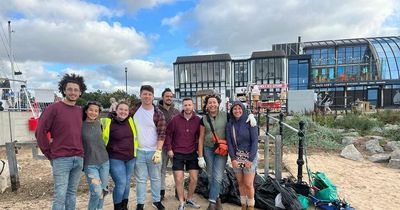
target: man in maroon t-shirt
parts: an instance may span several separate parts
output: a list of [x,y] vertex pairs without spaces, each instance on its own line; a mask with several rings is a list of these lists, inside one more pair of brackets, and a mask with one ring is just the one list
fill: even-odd
[[[83,112],[79,106],[75,106],[76,102],[82,93],[86,90],[86,86],[82,77],[72,73],[73,74],[65,74],[59,83],[59,90],[65,98],[61,101],[57,102],[47,107],[40,117],[36,133],[37,142],[39,147],[45,156],[50,160],[52,168],[54,183],[54,195],[52,207],[53,210],[74,210],[76,205],[76,194],[80,179],[80,173],[83,167],[83,159],[84,151],[81,137],[82,117]],[[49,131],[51,134],[51,139],[48,139],[47,134]]]
[[[186,205],[188,205],[194,208],[200,208],[200,206],[193,201],[193,196],[197,183],[197,178],[199,169],[197,152],[198,146],[198,140],[200,125],[200,119],[193,110],[193,102],[191,98],[185,98],[182,103],[183,107],[183,110],[180,114],[173,117],[167,128],[167,135],[165,144],[169,155],[173,160],[173,168],[176,188],[180,203],[177,210],[184,210]],[[187,198],[185,203],[183,182],[184,180],[184,169],[189,172],[190,180]]]

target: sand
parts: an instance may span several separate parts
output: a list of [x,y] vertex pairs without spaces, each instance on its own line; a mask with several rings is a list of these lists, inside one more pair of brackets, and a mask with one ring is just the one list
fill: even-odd
[[[323,171],[337,187],[339,196],[347,201],[357,209],[366,210],[391,210],[400,209],[400,170],[387,168],[384,164],[371,163],[367,160],[360,162],[353,161],[342,158],[337,154],[321,152],[317,152],[312,154],[308,157],[310,169],[314,171]],[[14,210],[25,209],[50,209],[52,197],[52,179],[50,163],[46,160],[33,160],[29,149],[22,149],[17,157],[19,165],[23,168],[20,174],[20,180],[21,186],[17,193],[12,192],[9,188],[4,194],[0,194],[0,209],[10,209]],[[174,182],[170,171],[167,180],[167,193],[165,201],[163,202],[167,210],[177,209],[178,202],[174,197]],[[82,176],[78,192],[77,205],[77,209],[83,210],[87,208],[88,192],[85,178]],[[297,177],[297,166],[296,164],[297,154],[291,153],[284,153],[284,163],[293,174]],[[136,209],[135,196],[136,198],[134,187],[131,187],[129,209]],[[199,195],[195,195],[195,198],[202,207],[201,209],[206,209],[208,204],[206,199]],[[145,209],[154,209],[151,205],[150,188],[148,188]],[[105,209],[113,209],[111,196],[107,196],[105,200]],[[239,205],[223,204],[225,210],[231,210],[240,209]],[[0,148],[0,158],[5,158],[4,148]],[[307,181],[306,172],[303,177]]]
[[[354,207],[359,210],[396,210],[400,209],[400,169],[395,169],[387,168],[385,164],[373,163],[367,160],[358,162],[342,158],[338,154],[324,153],[318,153],[309,155],[308,160],[310,170],[324,172],[327,176],[337,187],[339,197],[344,199]],[[297,176],[297,167],[296,162],[297,158],[297,154],[284,154],[283,161],[296,178]],[[306,170],[304,168],[303,173],[304,180],[308,182],[308,177],[306,174]]]

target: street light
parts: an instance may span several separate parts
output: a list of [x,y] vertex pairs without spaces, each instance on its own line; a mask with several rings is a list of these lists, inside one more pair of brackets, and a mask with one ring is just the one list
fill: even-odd
[[128,94],[127,87],[127,67],[125,67],[125,84],[126,90],[126,94]]

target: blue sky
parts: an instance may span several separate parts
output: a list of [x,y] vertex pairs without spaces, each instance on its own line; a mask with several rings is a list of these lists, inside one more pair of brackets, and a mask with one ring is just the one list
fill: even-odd
[[[155,88],[158,96],[165,87],[173,87],[172,64],[177,56],[216,53],[229,53],[233,56],[250,56],[252,51],[270,50],[273,43],[295,42],[300,35],[304,41],[381,36],[400,36],[400,0],[328,0],[324,1],[314,0],[291,0],[287,1],[273,0],[157,0],[93,0],[89,1],[65,0],[42,1],[38,0],[1,0],[0,5],[0,21],[2,42],[8,39],[7,28],[7,21],[11,19],[14,32],[12,36],[15,61],[18,69],[24,73],[19,79],[28,80],[28,88],[47,88],[56,89],[60,75],[69,72],[75,72],[84,76],[88,85],[89,91],[101,90],[110,91],[125,89],[124,68],[128,67],[128,92],[136,93],[142,84],[152,84]],[[7,44],[0,43],[0,77],[9,76],[11,72]]]

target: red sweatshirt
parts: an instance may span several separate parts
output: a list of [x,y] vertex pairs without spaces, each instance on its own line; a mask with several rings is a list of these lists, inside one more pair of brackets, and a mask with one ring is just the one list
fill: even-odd
[[[60,157],[83,156],[84,152],[81,135],[82,121],[82,109],[78,106],[74,106],[68,105],[63,102],[56,102],[45,109],[39,120],[37,129],[35,134],[38,142],[38,146],[46,157],[50,160],[55,159]],[[51,143],[47,137],[47,132],[50,132],[53,139]]]
[[183,111],[178,115],[174,116],[171,121],[168,125],[167,130],[166,140],[164,144],[166,145],[167,151],[172,150],[174,153],[189,154],[197,151],[198,145],[198,140],[200,124],[200,119],[194,112],[188,121],[184,116]]

